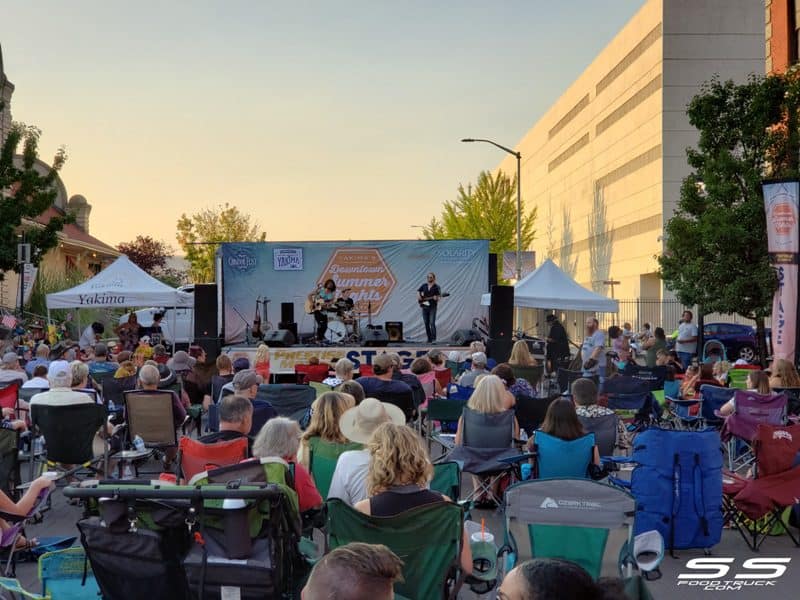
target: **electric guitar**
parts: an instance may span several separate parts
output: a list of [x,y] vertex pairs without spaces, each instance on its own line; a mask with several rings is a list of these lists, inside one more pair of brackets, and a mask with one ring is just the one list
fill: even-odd
[[[430,300],[436,297],[436,295],[425,295],[418,299],[418,304],[422,307],[430,307]],[[451,293],[441,293],[437,295],[440,299],[443,298],[449,297]]]

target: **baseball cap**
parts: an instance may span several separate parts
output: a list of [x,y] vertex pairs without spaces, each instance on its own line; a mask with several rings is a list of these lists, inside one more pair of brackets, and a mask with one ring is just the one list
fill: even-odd
[[252,370],[247,369],[236,373],[232,381],[233,385],[236,390],[244,390],[261,383],[259,376]]
[[248,370],[250,367],[250,362],[248,358],[244,357],[239,357],[233,361],[233,366],[234,372],[238,373],[239,372],[244,370]]
[[51,362],[48,368],[48,373],[47,375],[48,379],[57,378],[61,378],[65,377],[69,374],[71,377],[71,370],[69,362],[62,360],[56,360]]
[[2,361],[3,365],[9,366],[13,366],[18,362],[19,358],[16,352],[10,351],[5,353],[2,357]]

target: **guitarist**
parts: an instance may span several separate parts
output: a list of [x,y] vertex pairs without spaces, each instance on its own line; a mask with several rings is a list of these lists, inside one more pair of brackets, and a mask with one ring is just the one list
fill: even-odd
[[309,295],[309,299],[312,303],[314,316],[317,326],[317,330],[316,337],[319,342],[323,341],[328,327],[328,317],[325,311],[330,307],[334,299],[336,284],[332,279],[327,279],[323,285]]
[[423,321],[424,321],[428,343],[433,343],[436,339],[436,327],[435,322],[438,302],[441,296],[441,290],[439,286],[436,282],[435,274],[431,272],[427,274],[427,281],[418,288],[418,301],[422,310]]

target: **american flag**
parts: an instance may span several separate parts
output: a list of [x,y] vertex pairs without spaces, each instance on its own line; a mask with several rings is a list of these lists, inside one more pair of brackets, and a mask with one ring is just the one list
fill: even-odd
[[5,327],[11,329],[15,328],[17,321],[14,316],[9,314],[5,314],[0,320],[0,324]]

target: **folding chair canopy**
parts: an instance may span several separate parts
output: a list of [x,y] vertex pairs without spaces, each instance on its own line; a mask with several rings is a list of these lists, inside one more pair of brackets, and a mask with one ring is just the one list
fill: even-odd
[[447,581],[455,572],[458,567],[463,533],[463,511],[457,504],[445,502],[415,508],[394,517],[374,517],[356,511],[337,498],[327,501],[327,531],[329,548],[334,549],[351,542],[361,542],[387,545],[404,563],[403,574],[405,581],[394,586],[397,593],[409,598],[455,598],[453,591],[446,591]]
[[622,489],[586,479],[548,479],[524,481],[511,486],[505,491],[505,513],[506,541],[515,553],[517,564],[532,558],[560,558],[572,561],[580,565],[595,578],[603,575],[618,576],[623,547],[632,541],[631,530],[635,508],[635,499]]

